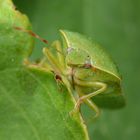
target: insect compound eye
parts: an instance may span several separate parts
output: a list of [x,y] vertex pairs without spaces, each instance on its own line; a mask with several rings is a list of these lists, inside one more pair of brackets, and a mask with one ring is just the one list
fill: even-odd
[[84,68],[91,68],[92,66],[91,60],[89,55],[88,55],[84,65]]

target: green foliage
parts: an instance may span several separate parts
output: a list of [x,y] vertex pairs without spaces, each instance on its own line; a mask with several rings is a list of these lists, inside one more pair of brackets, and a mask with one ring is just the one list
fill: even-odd
[[66,140],[80,140],[88,140],[88,135],[84,124],[79,113],[75,114],[72,118],[68,113],[73,109],[74,105],[74,100],[70,93],[68,93],[66,87],[62,85],[62,89],[59,88],[56,81],[54,77],[51,73],[42,71],[32,67],[31,69],[24,65],[24,60],[28,57],[32,50],[33,42],[32,38],[28,35],[22,32],[17,31],[13,28],[17,25],[26,29],[31,29],[30,24],[26,16],[21,14],[15,10],[13,5],[10,0],[0,0],[0,139],[3,140],[59,140],[57,139]]
[[[107,48],[115,59],[119,65],[119,68],[123,77],[124,92],[127,97],[127,104],[125,108],[121,110],[116,111],[108,111],[106,110],[102,111],[101,117],[97,121],[93,123],[89,123],[88,126],[90,133],[91,139],[96,140],[126,140],[139,139],[140,135],[139,130],[140,130],[140,126],[138,122],[140,122],[140,115],[139,111],[140,101],[139,103],[140,96],[139,92],[140,74],[140,67],[139,63],[140,57],[139,53],[140,51],[139,43],[140,29],[140,20],[139,16],[140,10],[140,0],[29,0],[14,0],[18,8],[28,15],[32,22],[34,31],[38,33],[49,41],[54,40],[59,37],[57,36],[58,29],[67,29],[73,31],[79,32],[88,35],[97,41],[101,43],[101,45]],[[41,50],[42,43],[37,42],[37,46],[35,49],[34,58],[38,57],[42,54]],[[86,109],[83,113],[88,110]],[[92,117],[91,114],[88,116]]]
[[[124,140],[139,139],[140,135],[139,130],[140,130],[140,126],[138,122],[140,122],[140,115],[139,111],[140,101],[139,103],[140,96],[139,92],[140,74],[140,67],[139,63],[140,57],[139,53],[140,51],[139,45],[140,27],[140,20],[139,16],[140,10],[140,1],[138,0],[73,0],[68,1],[64,0],[12,0],[16,3],[17,8],[28,15],[32,22],[34,31],[38,33],[45,38],[50,41],[58,38],[57,34],[58,29],[68,29],[73,31],[77,31],[84,34],[88,35],[98,41],[111,52],[118,64],[123,77],[124,93],[126,93],[127,99],[127,105],[124,109],[116,111],[110,111],[104,110],[100,118],[96,122],[88,124],[91,139],[104,140]],[[34,57],[32,58],[40,57],[42,48],[39,46],[43,46],[42,43],[37,42],[35,50]],[[5,53],[0,51],[1,55],[0,56],[0,67],[1,63],[5,65],[3,57]],[[87,107],[83,112],[87,113]],[[91,114],[87,117],[92,117]],[[5,130],[9,129],[6,126]],[[9,115],[7,110],[7,116]]]

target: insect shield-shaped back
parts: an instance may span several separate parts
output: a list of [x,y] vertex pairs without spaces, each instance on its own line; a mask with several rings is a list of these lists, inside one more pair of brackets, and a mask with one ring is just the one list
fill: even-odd
[[[78,79],[79,79],[85,82],[101,82],[107,84],[107,89],[102,93],[94,97],[93,100],[98,106],[108,108],[119,108],[125,105],[125,101],[124,96],[122,93],[121,86],[121,80],[120,75],[118,71],[118,69],[116,65],[107,52],[102,47],[95,43],[94,43],[90,40],[84,36],[78,33],[76,33],[64,30],[60,30],[62,36],[63,42],[63,46],[67,53],[66,57],[66,61],[67,65],[68,65],[75,68],[75,72],[74,76]],[[87,87],[79,86],[85,94],[87,94],[96,90],[94,87]],[[84,67],[88,61],[90,65],[91,63],[91,67],[85,68],[87,67]]]

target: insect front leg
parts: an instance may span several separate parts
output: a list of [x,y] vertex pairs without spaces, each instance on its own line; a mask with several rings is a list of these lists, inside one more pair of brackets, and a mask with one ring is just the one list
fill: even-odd
[[[63,70],[64,68],[64,57],[63,52],[60,41],[58,40],[56,40],[56,42],[55,40],[49,48],[45,48],[44,46],[43,51],[43,52],[45,56],[43,57],[39,64],[41,66],[48,68],[48,64],[50,66],[49,69],[51,71],[56,71],[54,70],[61,71],[57,69],[60,69],[56,66],[60,65],[58,66],[61,67]],[[52,51],[53,49],[53,53]]]
[[58,46],[61,44],[58,44],[58,42],[55,43],[52,45],[56,45],[55,48],[56,49],[57,47],[56,53],[57,51],[57,56],[56,56],[47,48],[45,48],[44,47],[43,52],[45,55],[52,69],[52,70],[56,76],[56,80],[64,83],[69,91],[70,92],[72,92],[72,88],[70,83],[66,76],[64,67],[61,65],[65,65],[63,64],[62,63],[62,62],[64,58],[62,58],[64,55],[60,53],[64,53],[63,52],[60,47],[62,46]]
[[54,72],[59,75],[60,74],[64,73],[63,72],[62,68],[57,60],[57,59],[48,48],[44,47],[46,48],[43,48],[43,52],[47,59],[48,59],[49,63],[51,66]]
[[54,41],[52,44],[52,48],[53,46],[56,50],[56,52],[59,63],[64,70],[66,68],[65,63],[65,58],[64,54],[61,43],[59,40]]

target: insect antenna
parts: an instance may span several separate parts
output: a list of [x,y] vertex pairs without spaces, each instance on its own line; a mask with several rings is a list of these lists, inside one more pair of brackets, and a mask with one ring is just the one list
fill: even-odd
[[14,27],[15,29],[21,31],[25,32],[34,37],[40,40],[46,44],[48,44],[48,41],[46,39],[42,38],[38,35],[32,31],[31,30],[27,30],[20,27]]
[[[38,35],[32,31],[31,30],[27,30],[23,28],[19,27],[14,27],[15,29],[20,31],[25,32],[34,37],[40,40],[46,44],[48,44],[48,41],[46,39],[42,38]],[[64,55],[61,51],[56,48],[54,49],[60,54],[64,56]]]

